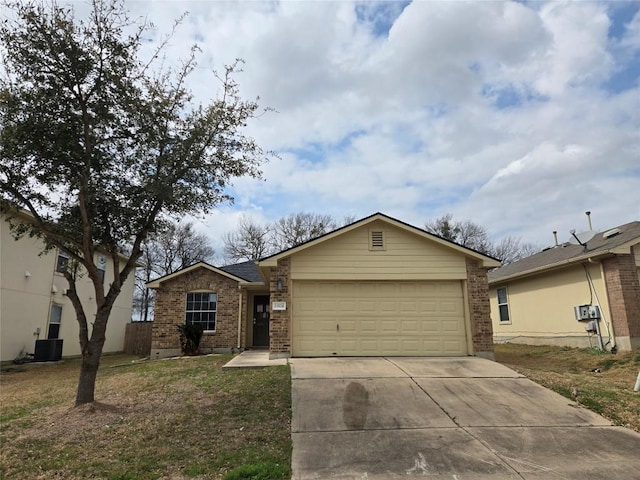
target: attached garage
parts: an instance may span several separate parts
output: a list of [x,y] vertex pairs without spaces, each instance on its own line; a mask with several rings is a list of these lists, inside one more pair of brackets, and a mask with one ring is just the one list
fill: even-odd
[[382,214],[378,213],[299,246],[262,260],[259,265],[264,278],[269,281],[272,306],[270,325],[270,350],[272,356],[451,356],[478,355],[492,358],[493,347],[486,270],[500,265],[498,261]]
[[292,356],[458,356],[467,354],[462,285],[461,281],[314,281],[294,280],[292,300]]

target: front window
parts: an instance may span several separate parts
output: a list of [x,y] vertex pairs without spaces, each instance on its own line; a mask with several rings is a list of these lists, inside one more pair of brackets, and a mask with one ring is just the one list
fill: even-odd
[[505,323],[510,321],[509,309],[508,305],[507,288],[498,288],[497,291],[498,306],[499,310],[500,320],[501,323]]
[[209,292],[189,292],[187,296],[185,323],[197,325],[201,325],[205,331],[215,331],[216,327],[217,299],[217,294]]

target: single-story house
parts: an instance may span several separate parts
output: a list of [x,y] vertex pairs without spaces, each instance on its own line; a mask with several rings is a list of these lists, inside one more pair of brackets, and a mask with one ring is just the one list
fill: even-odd
[[[546,344],[581,347],[598,346],[598,330],[602,337],[604,346],[608,349],[615,345],[617,349],[626,351],[640,348],[640,221],[634,221],[596,234],[587,241],[559,244],[516,262],[489,272],[489,279],[494,340],[498,342],[509,342],[531,344]],[[575,307],[581,306],[592,312],[579,322]]]
[[370,216],[300,245],[261,260],[218,268],[201,262],[149,283],[147,287],[157,289],[151,356],[156,358],[180,354],[177,325],[187,322],[198,322],[206,328],[201,346],[204,351],[229,351],[250,348],[268,348],[272,357],[351,356],[453,356],[474,355],[493,358],[493,347],[488,293],[487,270],[501,265],[497,260],[380,213]]

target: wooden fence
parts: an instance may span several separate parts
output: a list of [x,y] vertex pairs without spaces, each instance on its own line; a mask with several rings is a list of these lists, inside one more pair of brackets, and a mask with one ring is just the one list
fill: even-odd
[[153,322],[133,322],[126,325],[124,347],[124,352],[128,354],[143,356],[149,356],[151,352],[152,330]]

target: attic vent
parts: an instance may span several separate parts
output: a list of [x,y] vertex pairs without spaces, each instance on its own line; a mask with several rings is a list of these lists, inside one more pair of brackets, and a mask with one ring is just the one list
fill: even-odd
[[384,231],[370,231],[370,248],[373,250],[381,250],[385,248],[384,237]]
[[614,228],[612,229],[607,231],[601,236],[606,239],[613,237],[621,233],[620,229],[618,228]]

